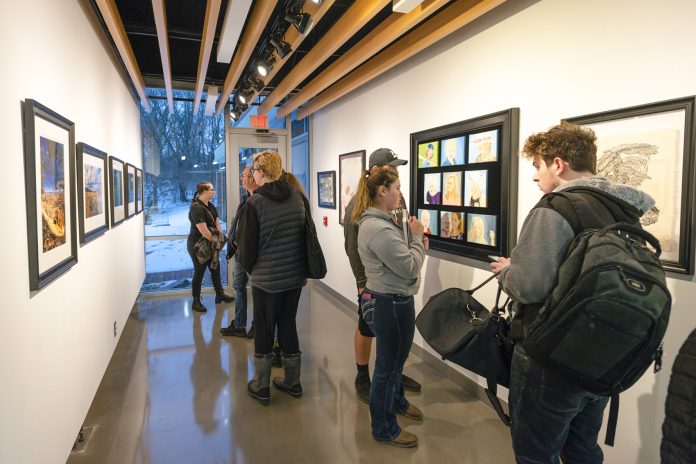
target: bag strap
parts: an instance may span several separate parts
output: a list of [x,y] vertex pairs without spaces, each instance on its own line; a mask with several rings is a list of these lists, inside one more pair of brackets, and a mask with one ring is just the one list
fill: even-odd
[[[501,364],[500,357],[493,355],[500,350],[501,341],[497,338],[497,327],[502,313],[510,299],[508,296],[501,308],[500,303],[500,299],[502,292],[502,286],[498,284],[495,307],[492,309],[487,330],[491,331],[496,330],[496,334],[491,334],[487,337],[489,344],[488,349],[484,352],[485,363],[488,368],[486,378],[487,386],[485,393],[497,415],[506,426],[510,427],[512,422],[510,416],[504,410],[497,395],[497,373],[500,368],[504,368]],[[498,274],[494,274],[491,278],[487,279],[485,284]],[[493,323],[490,319],[494,319]]]
[[196,200],[196,203],[202,207],[210,217],[213,222],[214,225],[216,225],[216,223],[215,219],[212,215],[212,214],[209,210],[203,203],[198,200]]
[[498,273],[494,273],[493,275],[488,278],[483,282],[479,285],[472,289],[465,291],[470,295],[471,295],[496,277],[497,277]]
[[605,444],[609,446],[614,446],[615,436],[618,419],[619,405],[619,393],[614,393],[611,395],[609,415],[607,425],[607,429],[605,439]]
[[651,245],[655,251],[655,255],[659,258],[662,251],[661,246],[658,239],[650,233],[646,231],[641,227],[625,222],[619,222],[621,223],[611,224],[602,228],[600,232],[602,234],[615,230],[619,235],[623,232],[635,236]]

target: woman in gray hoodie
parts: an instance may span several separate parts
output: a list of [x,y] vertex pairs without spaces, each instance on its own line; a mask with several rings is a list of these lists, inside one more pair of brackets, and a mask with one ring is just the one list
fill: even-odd
[[424,259],[423,224],[412,216],[401,225],[390,212],[400,207],[400,181],[395,168],[385,167],[371,171],[365,171],[359,183],[352,220],[359,223],[358,249],[367,279],[366,287],[361,296],[361,307],[364,318],[374,333],[377,341],[376,359],[370,395],[370,410],[373,439],[401,447],[416,447],[418,442],[416,436],[400,429],[395,413],[414,420],[423,420],[422,412],[406,400],[401,382],[403,368],[412,344],[415,328],[415,309],[413,296],[417,293],[420,281],[420,272]]

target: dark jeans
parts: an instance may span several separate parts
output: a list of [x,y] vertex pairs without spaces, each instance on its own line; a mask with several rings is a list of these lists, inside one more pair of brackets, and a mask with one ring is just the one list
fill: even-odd
[[396,411],[406,411],[409,405],[405,397],[401,380],[403,368],[411,348],[415,329],[415,309],[413,297],[390,294],[381,294],[365,289],[362,295],[361,306],[363,317],[376,336],[376,358],[370,394],[370,410],[372,434],[376,440],[390,440],[398,436],[401,430],[396,419]]
[[233,269],[233,287],[235,291],[235,315],[234,326],[237,328],[246,328],[247,320],[247,291],[246,287],[249,279],[248,275],[241,265],[236,254],[232,257]]
[[278,340],[281,350],[285,354],[295,354],[300,352],[296,323],[296,316],[302,288],[298,288],[276,293],[270,293],[252,286],[254,325],[255,354],[268,354],[272,352],[275,330],[277,326]]
[[188,239],[187,244],[187,250],[193,262],[194,275],[192,281],[192,296],[195,298],[199,298],[201,294],[201,286],[206,268],[210,269],[213,285],[217,295],[223,292],[223,287],[221,281],[220,266],[218,265],[215,270],[209,267],[212,260],[202,264],[198,260],[195,254],[194,247],[195,243]]
[[513,354],[509,400],[512,423],[511,428],[513,447],[518,464],[532,464],[559,463],[559,456],[565,464],[591,464],[603,462],[603,453],[597,442],[605,408],[610,398],[593,394],[570,382],[559,374],[549,371],[528,356],[521,346],[517,345]]

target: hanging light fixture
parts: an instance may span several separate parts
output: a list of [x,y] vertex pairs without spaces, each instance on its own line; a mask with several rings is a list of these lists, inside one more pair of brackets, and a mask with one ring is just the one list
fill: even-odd
[[279,58],[282,59],[286,56],[292,51],[291,47],[288,43],[283,40],[282,36],[276,35],[270,39],[270,43],[275,49],[277,53]]
[[262,91],[265,86],[265,84],[263,80],[259,79],[252,74],[250,74],[247,79],[248,84],[256,93],[260,93]]
[[249,100],[251,97],[251,92],[245,89],[243,89],[237,93],[237,98],[241,104],[249,104]]
[[270,72],[275,62],[275,58],[271,53],[265,58],[260,60],[257,64],[257,70],[258,74],[262,77],[267,77]]
[[312,28],[313,24],[310,14],[301,11],[301,2],[297,2],[289,7],[285,14],[285,19],[293,25],[301,35],[306,36]]

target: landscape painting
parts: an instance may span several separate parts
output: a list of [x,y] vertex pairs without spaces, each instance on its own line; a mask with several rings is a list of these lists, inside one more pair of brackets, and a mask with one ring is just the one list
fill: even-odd
[[108,196],[107,154],[87,144],[80,142],[77,146],[77,165],[83,167],[77,173],[79,218],[80,236],[80,243],[84,244],[103,234],[109,227],[109,208],[107,208]]

